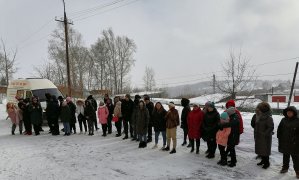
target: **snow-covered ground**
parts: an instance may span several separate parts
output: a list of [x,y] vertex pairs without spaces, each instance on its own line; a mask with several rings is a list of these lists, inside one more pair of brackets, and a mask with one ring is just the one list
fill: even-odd
[[[10,128],[11,124],[9,120],[5,121],[6,115],[4,105],[0,104],[0,179],[79,179],[126,179],[130,180],[139,179],[233,179],[294,179],[295,175],[292,167],[288,174],[283,175],[279,174],[283,155],[277,152],[277,140],[276,135],[273,136],[272,153],[270,158],[271,164],[269,169],[265,170],[257,166],[254,152],[253,131],[250,126],[250,121],[253,114],[247,113],[243,113],[245,128],[245,132],[241,137],[241,142],[237,149],[237,158],[238,162],[236,168],[222,167],[218,166],[219,154],[218,149],[216,158],[211,160],[205,158],[206,144],[201,140],[200,155],[189,153],[190,149],[181,146],[182,140],[182,130],[178,128],[178,146],[176,154],[171,155],[158,149],[152,150],[153,143],[148,144],[148,147],[144,149],[137,149],[138,144],[129,140],[124,140],[115,137],[115,132],[111,135],[105,138],[101,136],[101,131],[97,132],[95,136],[91,137],[86,135],[72,135],[68,137],[60,136],[53,137],[45,132],[38,136],[30,136],[10,135]],[[282,116],[274,116],[275,124],[275,132],[281,117]],[[159,148],[161,146],[162,140],[160,136]],[[181,110],[181,106],[177,109]]]

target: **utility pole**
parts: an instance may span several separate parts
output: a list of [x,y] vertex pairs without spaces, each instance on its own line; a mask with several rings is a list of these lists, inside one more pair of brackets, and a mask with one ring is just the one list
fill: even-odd
[[290,105],[293,94],[294,87],[296,79],[297,72],[298,68],[298,62],[296,62],[295,72],[294,73],[293,80],[290,93],[288,104],[288,108]]
[[69,44],[68,40],[69,42],[68,35],[68,24],[73,24],[72,22],[68,22],[68,20],[66,14],[65,5],[65,1],[63,0],[64,12],[64,16],[63,20],[59,20],[55,19],[55,21],[58,21],[64,23],[65,33],[65,37],[66,53],[66,60],[67,72],[67,76],[68,92],[68,96],[72,97],[72,87],[70,75],[70,69],[69,52]]
[[217,93],[216,92],[216,77],[214,73],[213,75],[213,94]]

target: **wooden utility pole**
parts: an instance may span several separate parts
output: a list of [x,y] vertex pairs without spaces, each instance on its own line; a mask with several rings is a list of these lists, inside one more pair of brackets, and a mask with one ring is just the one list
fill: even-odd
[[68,20],[66,14],[65,5],[65,1],[63,0],[64,12],[64,16],[63,20],[59,20],[55,19],[57,21],[64,23],[65,33],[65,37],[66,53],[66,60],[67,72],[67,76],[68,92],[68,96],[72,97],[72,87],[70,73],[70,69],[69,52],[69,44],[68,40],[69,42],[68,35],[68,24],[73,24],[72,22],[68,22]]
[[297,72],[298,68],[298,62],[296,62],[295,72],[294,73],[293,80],[290,93],[288,104],[288,108],[290,105],[293,94],[294,87],[296,79]]

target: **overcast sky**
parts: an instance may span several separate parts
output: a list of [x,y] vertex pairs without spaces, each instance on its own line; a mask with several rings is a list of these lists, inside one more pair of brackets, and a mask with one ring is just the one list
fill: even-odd
[[[139,0],[128,5],[105,12],[104,11],[123,5],[134,0],[125,0],[121,3],[96,11],[97,15],[81,20],[79,20],[87,16],[72,17],[72,12],[83,10],[111,2],[114,0],[66,0],[66,7],[69,18],[74,21],[73,27],[82,34],[86,47],[94,43],[102,30],[111,27],[117,35],[125,35],[133,39],[137,45],[136,62],[131,74],[132,86],[141,86],[143,73],[146,65],[152,67],[156,73],[157,85],[170,86],[186,83],[197,82],[211,79],[213,72],[220,76],[222,65],[227,59],[230,47],[237,49],[242,48],[243,53],[251,60],[251,64],[259,64],[284,60],[280,62],[256,66],[258,75],[263,79],[291,79],[293,75],[276,75],[280,74],[293,73],[296,60],[285,60],[299,56],[299,0],[293,0],[155,0]],[[55,16],[60,17],[63,11],[62,0],[0,0],[0,35],[4,40],[7,47],[13,49],[18,47],[17,65],[19,69],[14,78],[33,76],[33,66],[38,66],[48,59],[47,49],[49,36],[56,27]]]

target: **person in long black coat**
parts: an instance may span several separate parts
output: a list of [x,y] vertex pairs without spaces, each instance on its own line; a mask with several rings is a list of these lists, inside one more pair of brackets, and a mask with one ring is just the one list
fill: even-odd
[[[93,107],[95,111],[95,115],[98,108],[98,105],[96,100],[95,99],[92,95],[89,95],[86,100],[88,100],[92,103],[91,104]],[[92,120],[95,122],[93,123],[95,127],[96,132],[98,129],[99,129],[97,124],[97,120],[96,117]]]
[[72,133],[76,134],[76,106],[73,102],[71,98],[72,97],[67,97],[66,100],[71,112],[70,127],[70,133]]
[[131,120],[134,107],[134,103],[130,97],[129,93],[128,95],[127,93],[124,100],[122,100],[121,111],[123,119],[124,128],[125,136],[123,139],[128,139],[128,134],[129,128],[130,126],[130,134],[132,138],[133,136],[133,129],[131,125]]
[[290,157],[292,157],[294,169],[296,173],[297,178],[299,178],[299,120],[297,110],[294,106],[291,106],[283,110],[284,119],[283,117],[277,129],[278,147],[279,152],[283,153],[283,164],[282,168],[280,172],[282,173],[286,173],[288,171],[289,167]]
[[134,102],[134,107],[131,119],[131,125],[133,129],[133,134],[132,141],[137,140],[137,141],[139,140],[137,136],[136,129],[137,113],[139,109],[139,104],[141,97],[140,95],[135,95]]
[[109,111],[108,119],[107,120],[108,130],[108,134],[111,134],[112,132],[112,121],[114,109],[114,106],[111,99],[109,98],[108,100],[107,98],[106,105]]
[[218,124],[220,121],[220,115],[215,106],[213,102],[208,101],[205,105],[206,107],[206,112],[204,115],[204,120],[202,126],[202,130],[203,134],[202,136],[203,140],[207,142],[207,146],[208,148],[206,152],[207,156],[206,157],[210,159],[215,157],[215,152],[217,147],[216,138],[216,134],[218,130]]
[[46,115],[52,135],[59,135],[59,125],[58,121],[59,117],[59,109],[58,100],[57,100],[55,95],[53,95],[47,100]]
[[266,169],[270,166],[269,156],[271,155],[272,139],[273,132],[274,126],[270,105],[266,102],[262,102],[257,105],[256,110],[256,116],[255,120],[253,120],[254,131],[255,147],[255,153],[259,156],[260,156],[262,160],[256,165],[262,165],[263,168]]
[[28,109],[30,114],[30,118],[31,122],[33,125],[35,133],[35,135],[39,135],[40,133],[40,131],[41,127],[40,127],[42,123],[42,108],[39,102],[37,97],[33,97],[32,99],[32,103],[30,104]]
[[91,136],[94,135],[94,120],[96,117],[96,113],[93,106],[92,107],[92,102],[88,100],[86,100],[85,103],[84,115],[87,120],[88,124],[89,135]]
[[148,133],[147,140],[148,144],[150,142],[152,142],[152,130],[153,126],[152,119],[152,114],[154,107],[154,106],[153,102],[150,101],[150,97],[148,95],[144,95],[144,100],[146,107],[149,112],[149,117],[150,115],[148,126]]
[[[182,146],[185,146],[187,143],[188,127],[187,119],[188,115],[189,114],[191,110],[189,105],[190,101],[190,100],[186,98],[182,98],[181,103],[181,104],[183,107],[183,109],[181,115],[181,127],[183,130],[184,136]],[[189,139],[189,143],[187,147],[191,147],[190,141]]]
[[166,121],[165,117],[167,113],[167,112],[164,108],[160,102],[157,102],[153,111],[152,116],[152,121],[155,133],[155,144],[153,148],[157,148],[158,146],[158,142],[160,133],[162,134],[163,142],[163,146],[161,150],[164,150],[166,145]]

